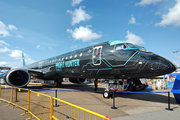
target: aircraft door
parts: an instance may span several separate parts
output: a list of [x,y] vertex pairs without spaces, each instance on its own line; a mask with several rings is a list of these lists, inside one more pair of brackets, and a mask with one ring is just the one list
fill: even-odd
[[93,65],[101,65],[101,57],[102,47],[104,46],[98,46],[93,48],[92,59]]

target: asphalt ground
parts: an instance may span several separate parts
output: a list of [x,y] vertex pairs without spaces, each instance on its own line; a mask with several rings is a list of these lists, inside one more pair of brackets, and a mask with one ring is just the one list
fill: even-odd
[[1,102],[0,105],[0,120],[27,120],[25,119],[30,117],[30,115],[28,114],[22,115],[20,115],[24,113],[24,110],[21,109],[16,107],[12,109],[12,105],[7,105],[9,104],[5,102]]
[[[110,109],[113,105],[113,99],[108,99],[102,98],[102,93],[79,92],[66,92],[58,91],[57,96],[57,98],[61,99],[79,106],[98,113],[109,117],[113,120],[129,120],[144,119],[148,120],[157,119],[162,120],[171,119],[175,119],[175,120],[180,118],[180,108],[178,104],[176,104],[174,97],[171,93],[170,96],[170,102],[171,100],[170,108],[174,110],[173,111],[165,110],[165,108],[168,108],[168,95],[167,93],[145,94],[138,94],[120,93],[116,93],[115,96],[115,107],[117,107],[117,109]],[[47,86],[28,86],[28,88],[32,89],[65,90],[72,90],[93,91],[94,87],[93,83],[85,84],[75,84],[67,82],[63,82],[61,86],[55,88]],[[0,103],[0,120],[12,120],[9,115],[14,115],[15,120],[25,120],[23,119],[30,117],[19,115],[23,113],[23,110],[22,110],[18,108],[14,108],[17,110],[11,109],[10,110],[7,106],[3,105],[8,103]],[[55,91],[38,91],[40,92],[54,97],[55,95]],[[104,91],[104,89],[106,85],[104,84],[98,84],[98,91]],[[167,90],[156,90],[154,91],[146,90],[146,92],[159,92],[170,91],[170,89],[165,89]]]

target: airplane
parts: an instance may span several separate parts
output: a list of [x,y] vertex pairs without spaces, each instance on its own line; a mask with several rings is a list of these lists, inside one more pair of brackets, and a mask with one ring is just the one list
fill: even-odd
[[83,83],[86,78],[93,78],[97,79],[101,78],[108,79],[128,79],[137,80],[137,78],[146,78],[151,77],[158,76],[170,73],[176,70],[177,68],[173,63],[166,59],[152,52],[148,51],[144,48],[125,41],[114,40],[109,41],[90,46],[60,55],[53,57],[37,62],[33,63],[29,65],[25,65],[21,68],[13,68],[6,72],[4,79],[5,83],[11,86],[20,87],[26,87],[30,81],[32,75],[36,79],[44,80],[44,81],[48,80],[53,80],[59,85],[61,85],[62,79],[63,77],[69,78],[69,81],[73,83]]

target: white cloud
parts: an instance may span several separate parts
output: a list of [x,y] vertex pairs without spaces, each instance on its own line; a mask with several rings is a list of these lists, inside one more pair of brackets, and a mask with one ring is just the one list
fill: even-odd
[[25,55],[25,59],[26,65],[29,64],[36,62],[33,60],[28,56],[27,55],[26,53]]
[[127,35],[128,36],[124,37],[128,39],[125,41],[135,44],[143,44],[144,43],[142,38],[134,34],[129,32],[130,31],[127,31]]
[[6,26],[1,20],[0,22],[0,34],[1,36],[0,37],[5,37],[10,36],[9,29],[11,31],[15,29],[16,31],[17,29],[14,25],[10,25]]
[[0,66],[7,66],[8,64],[8,63],[4,61],[0,61]]
[[91,29],[88,28],[93,26],[89,25],[85,26],[87,27],[80,26],[79,28],[75,28],[74,31],[69,29],[67,29],[67,32],[71,33],[73,38],[77,40],[83,40],[83,42],[86,41],[88,41],[99,38],[103,35],[96,34],[98,33],[93,33]]
[[141,0],[141,2],[135,4],[136,6],[140,5],[138,6],[144,6],[152,4],[156,4],[157,2],[161,2],[165,0]]
[[40,45],[37,45],[36,48],[39,49],[40,47]]
[[7,45],[5,46],[9,46],[10,45],[2,40],[0,40],[0,46]]
[[155,11],[155,15],[161,15],[161,12],[157,11],[156,13]]
[[81,9],[86,7],[84,6],[80,6],[79,9],[75,9],[74,11],[67,10],[68,13],[72,14],[72,25],[76,25],[74,24],[79,23],[82,21],[88,20],[92,18],[89,14],[87,14],[85,10]]
[[0,53],[10,52],[11,50],[9,48],[5,47],[4,48],[0,48]]
[[131,21],[130,19],[128,24],[135,24],[136,23],[136,19],[132,16],[134,15],[131,15]]
[[16,37],[21,38],[25,38],[21,35],[16,35]]
[[48,50],[53,50],[53,48],[51,47],[47,47],[50,49]]
[[74,49],[78,47],[77,46],[74,46],[70,47],[70,49]]
[[12,54],[9,54],[9,56],[14,58],[17,59],[21,59],[22,57],[22,51],[20,50],[14,50],[10,53]]
[[174,64],[178,67],[180,67],[180,63],[177,61],[173,61]]
[[39,49],[46,49],[53,50],[53,48],[49,46],[37,45],[36,48]]
[[2,22],[0,20],[0,35],[3,35],[1,36],[0,37],[5,37],[10,35],[10,34],[7,29],[6,25]]
[[177,1],[176,5],[172,8],[169,9],[169,13],[165,15],[162,15],[162,21],[158,23],[154,24],[157,26],[162,26],[171,25],[172,24],[176,26],[180,26],[180,0],[175,0]]
[[13,25],[8,25],[8,27],[7,28],[12,31],[13,29],[17,30],[17,28]]
[[[8,55],[13,58],[22,60],[22,51],[20,50],[12,50],[10,54]],[[29,55],[28,56],[25,52],[24,55],[26,64],[29,64],[35,62],[35,61],[30,58]]]
[[72,6],[76,6],[74,5],[78,4],[84,0],[72,0]]
[[[10,49],[7,47],[5,46],[10,46],[10,45],[2,40],[0,40],[0,46],[4,46],[1,48],[0,47],[0,52],[2,55],[0,56],[1,58],[0,57],[1,61],[0,59],[0,66],[4,65],[10,67],[21,67],[22,63],[20,62],[22,59],[22,52],[21,50],[17,50],[16,48],[16,50]],[[28,56],[25,52],[24,54],[26,63],[29,64],[35,62],[35,61],[30,58],[29,55]],[[1,60],[4,59],[6,60],[6,62],[2,61]],[[12,59],[13,58],[15,59]]]

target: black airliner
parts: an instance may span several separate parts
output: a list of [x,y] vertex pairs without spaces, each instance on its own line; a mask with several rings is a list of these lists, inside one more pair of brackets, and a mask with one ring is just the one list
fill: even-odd
[[57,56],[47,59],[28,65],[26,65],[21,68],[11,68],[4,76],[5,83],[11,86],[19,87],[23,87],[27,86],[30,81],[32,75],[35,79],[45,80],[43,81],[49,80],[53,80],[59,84],[61,84],[63,77],[69,78],[69,81],[73,83],[80,83],[84,82],[86,78],[93,78],[98,79],[96,78],[113,79],[129,79],[146,78],[151,77],[158,76],[170,73],[176,70],[176,66],[168,60],[158,55],[146,50],[142,47],[124,41],[115,40],[106,42],[94,45]]

